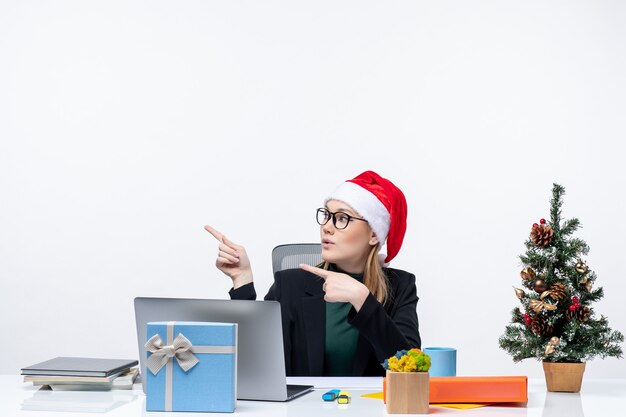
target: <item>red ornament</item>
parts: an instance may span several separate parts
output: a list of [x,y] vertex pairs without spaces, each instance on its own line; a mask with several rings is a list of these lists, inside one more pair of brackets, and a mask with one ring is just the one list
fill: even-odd
[[575,304],[579,304],[579,298],[577,296],[573,296],[572,299],[572,303]]
[[540,223],[543,224],[547,223],[546,222],[546,220],[542,218],[541,220],[540,218]]
[[527,326],[530,325],[531,321],[530,315],[527,313],[526,312],[523,316],[525,323]]
[[569,306],[569,310],[571,311],[575,311],[577,309],[578,305],[574,304],[573,304]]
[[538,227],[538,224],[537,223],[533,223],[532,227],[534,228]]

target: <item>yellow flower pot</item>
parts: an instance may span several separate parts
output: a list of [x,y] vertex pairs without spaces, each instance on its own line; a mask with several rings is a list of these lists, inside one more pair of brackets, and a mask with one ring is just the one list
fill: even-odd
[[392,414],[429,414],[429,372],[395,372],[387,370],[386,375],[386,390],[386,405],[387,413]]

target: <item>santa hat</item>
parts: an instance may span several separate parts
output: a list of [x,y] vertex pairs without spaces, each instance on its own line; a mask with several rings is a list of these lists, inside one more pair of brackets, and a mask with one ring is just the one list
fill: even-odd
[[407,205],[405,197],[401,190],[390,181],[371,171],[366,171],[354,178],[343,183],[329,196],[325,199],[325,203],[331,200],[339,200],[351,206],[363,218],[368,222],[382,246],[386,243],[386,253],[381,252],[383,263],[388,264],[399,252],[406,230]]

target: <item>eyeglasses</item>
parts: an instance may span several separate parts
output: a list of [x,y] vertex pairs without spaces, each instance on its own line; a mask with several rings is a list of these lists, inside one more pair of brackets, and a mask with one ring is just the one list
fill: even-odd
[[351,216],[343,212],[331,212],[324,208],[318,208],[316,214],[316,219],[319,225],[325,226],[332,217],[332,222],[334,226],[337,230],[341,230],[345,229],[352,220],[356,220],[367,221],[366,219]]

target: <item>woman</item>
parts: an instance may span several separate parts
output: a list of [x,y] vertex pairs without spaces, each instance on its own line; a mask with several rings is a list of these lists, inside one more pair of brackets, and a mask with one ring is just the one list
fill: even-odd
[[[281,303],[286,370],[289,376],[349,375],[356,376],[373,376],[385,374],[380,363],[400,350],[421,346],[416,309],[418,298],[416,293],[415,276],[405,271],[385,267],[399,251],[406,229],[407,206],[404,195],[393,183],[370,170],[340,185],[325,201],[325,206],[317,210],[317,220],[320,225],[323,263],[317,267],[301,264],[300,268],[276,272],[274,282],[264,300],[275,300]],[[230,292],[231,299],[256,299],[252,270],[244,247],[234,243],[210,226],[204,226],[220,243],[216,267],[232,279],[233,287]],[[386,243],[386,254],[378,252]]]

